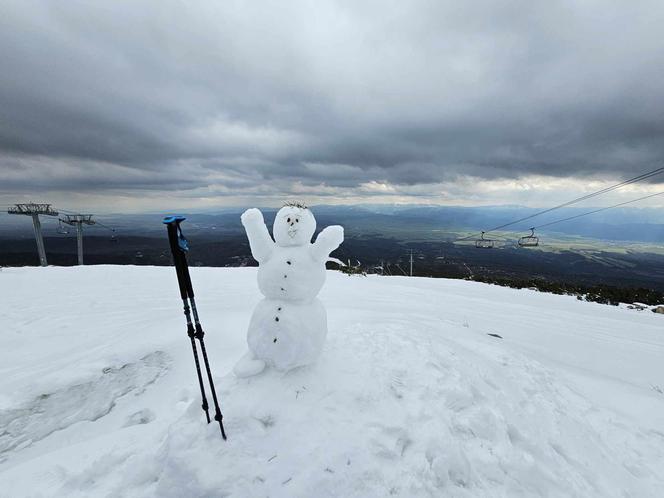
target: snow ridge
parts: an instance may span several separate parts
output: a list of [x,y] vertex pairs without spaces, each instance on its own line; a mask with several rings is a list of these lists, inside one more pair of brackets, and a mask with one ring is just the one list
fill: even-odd
[[130,393],[137,396],[164,374],[168,366],[169,358],[164,352],[156,351],[141,358],[137,362],[125,364],[119,367],[106,367],[97,379],[63,388],[52,393],[39,395],[27,405],[20,408],[0,411],[0,463],[5,459],[10,451],[19,448],[25,448],[38,441],[47,437],[56,431],[61,430],[83,421],[93,422],[108,414],[115,406],[118,399]]
[[[169,434],[158,453],[162,470],[155,478],[157,486],[146,490],[146,496],[207,496],[217,493],[222,496],[441,496],[622,496],[625,491],[637,496],[656,496],[664,465],[661,436],[632,430],[588,402],[536,362],[506,352],[486,341],[471,351],[427,333],[416,332],[405,325],[382,323],[377,327],[354,326],[332,340],[320,365],[282,376],[274,373],[244,383],[225,377],[224,396],[237,413],[227,428],[233,436],[227,445],[217,445],[215,433],[195,425],[196,411],[189,411]],[[196,479],[181,479],[182,472]],[[200,449],[212,448],[212,456]]]
[[[0,497],[47,496],[74,498],[96,496],[169,497],[449,496],[454,497],[657,497],[664,485],[664,396],[651,386],[661,385],[664,372],[664,340],[661,316],[524,290],[514,290],[470,282],[408,278],[351,278],[331,271],[320,297],[329,311],[329,338],[317,363],[283,374],[271,369],[249,379],[236,379],[229,371],[246,350],[245,333],[254,304],[261,298],[255,288],[256,269],[191,269],[229,440],[221,441],[217,426],[205,424],[191,354],[172,268],[104,267],[19,269],[3,270],[0,289],[8,304],[0,316],[0,434],[4,460],[0,462]],[[51,298],[54,310],[77,291],[81,307],[73,319],[52,313],[47,321],[34,306],[36,288]]]

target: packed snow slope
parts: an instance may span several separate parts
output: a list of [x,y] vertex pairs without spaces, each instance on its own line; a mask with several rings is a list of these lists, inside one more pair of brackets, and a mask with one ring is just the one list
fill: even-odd
[[581,301],[572,298],[456,280],[386,277],[350,277],[331,271],[320,297],[328,309],[329,336],[319,363],[283,374],[271,370],[249,379],[237,379],[229,372],[246,350],[245,334],[253,306],[260,300],[255,269],[193,268],[192,278],[229,437],[224,443],[215,424],[205,425],[173,268],[94,266],[2,269],[0,282],[0,496],[242,497],[523,496],[636,497],[661,496],[664,482],[664,316]]

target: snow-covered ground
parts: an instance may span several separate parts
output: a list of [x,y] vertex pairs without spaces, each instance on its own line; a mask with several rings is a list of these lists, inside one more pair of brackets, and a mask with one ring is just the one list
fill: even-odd
[[259,295],[255,269],[193,268],[192,278],[229,437],[224,443],[215,425],[204,424],[190,347],[185,331],[173,268],[95,266],[3,269],[0,276],[0,496],[272,497],[473,496],[660,496],[664,487],[664,315],[577,301],[573,298],[454,280],[384,277],[350,277],[331,271],[320,297],[328,309],[330,335],[318,364],[283,374],[269,371],[251,379],[234,379],[230,370],[245,351],[246,327]]

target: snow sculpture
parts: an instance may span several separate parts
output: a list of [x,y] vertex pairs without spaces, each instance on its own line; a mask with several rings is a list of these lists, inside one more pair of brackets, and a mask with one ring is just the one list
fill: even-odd
[[327,333],[327,316],[324,306],[316,296],[323,286],[326,276],[325,264],[330,255],[343,241],[343,228],[339,225],[326,227],[318,236],[315,242],[310,243],[316,228],[316,221],[311,211],[301,203],[288,203],[277,212],[273,227],[274,242],[270,236],[262,214],[258,209],[249,209],[242,214],[241,220],[248,237],[252,254],[259,264],[258,275],[259,289],[265,297],[255,308],[247,333],[248,352],[235,366],[234,371],[237,376],[244,377],[260,373],[267,365],[283,371],[313,362],[321,352]]

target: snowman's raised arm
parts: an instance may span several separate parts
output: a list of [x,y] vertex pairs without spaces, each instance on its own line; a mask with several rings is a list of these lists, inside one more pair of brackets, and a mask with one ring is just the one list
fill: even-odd
[[326,227],[318,236],[312,246],[312,256],[314,260],[326,262],[331,252],[338,248],[344,239],[344,230],[342,226],[336,225]]
[[253,208],[244,212],[241,216],[241,220],[246,232],[249,242],[252,254],[255,260],[261,263],[269,259],[275,244],[270,236],[262,214],[259,209]]

